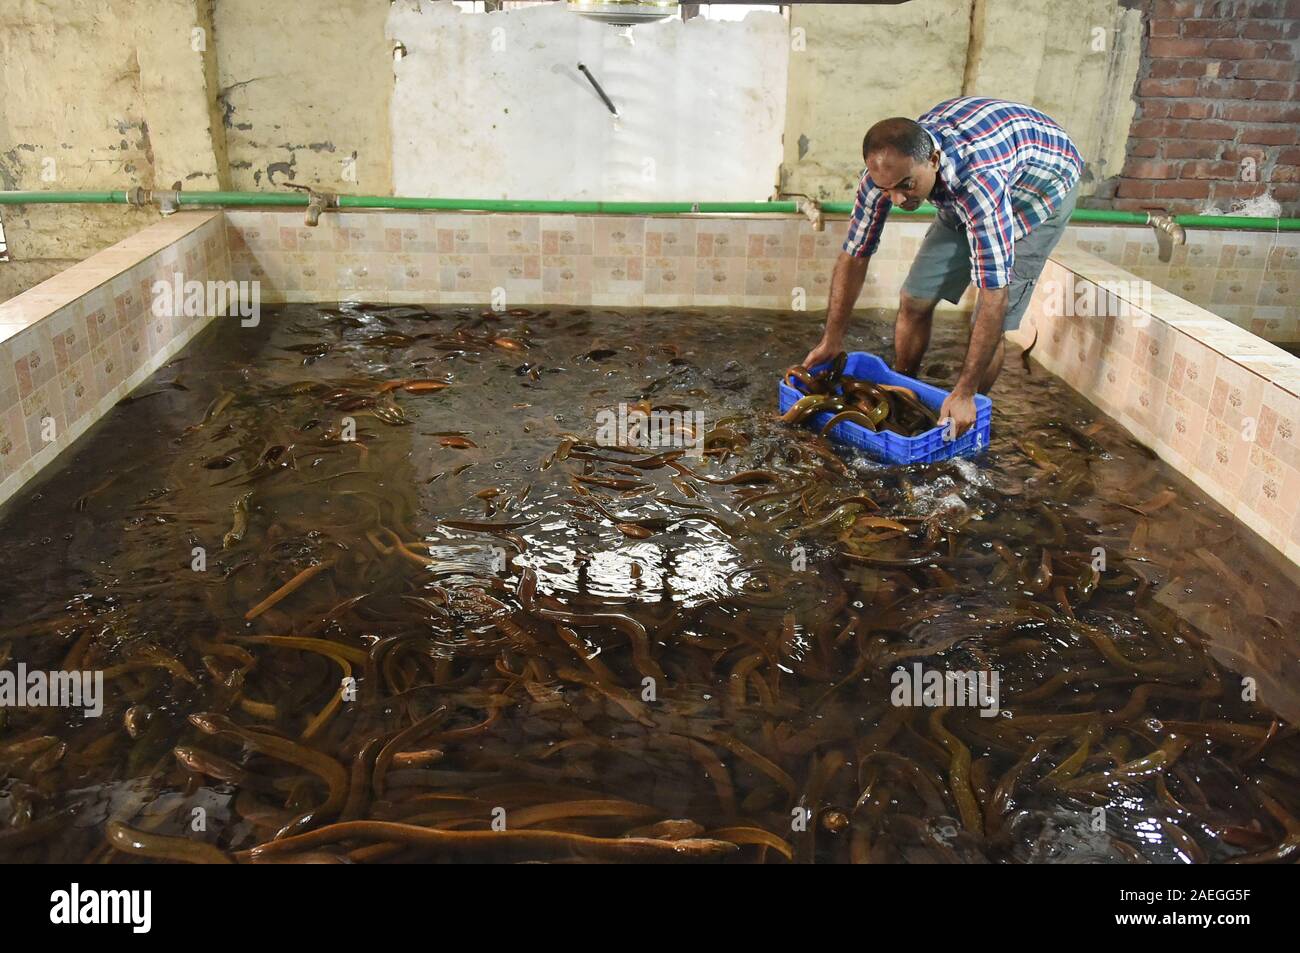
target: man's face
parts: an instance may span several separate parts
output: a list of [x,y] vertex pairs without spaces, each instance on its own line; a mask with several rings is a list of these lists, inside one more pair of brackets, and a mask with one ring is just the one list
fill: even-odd
[[939,152],[933,152],[927,161],[918,162],[892,149],[882,149],[869,156],[866,163],[869,175],[876,186],[886,192],[894,205],[909,211],[917,209],[924,199],[928,198],[935,185],[939,163]]

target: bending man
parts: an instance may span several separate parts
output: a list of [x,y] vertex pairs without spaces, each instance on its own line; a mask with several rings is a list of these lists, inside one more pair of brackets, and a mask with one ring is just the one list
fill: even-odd
[[847,237],[834,269],[823,338],[804,360],[806,366],[822,363],[841,351],[846,327],[892,205],[915,211],[927,199],[938,209],[903,285],[895,328],[895,370],[915,377],[929,342],[933,313],[940,298],[956,304],[972,280],[978,291],[969,344],[960,375],[939,416],[952,419],[955,437],[975,423],[974,393],[987,391],[999,375],[1004,355],[1003,333],[1018,326],[1049,254],[1059,240],[1075,204],[1083,160],[1060,125],[1038,110],[1008,101],[969,97],[944,101],[915,121],[901,117],[882,120],[868,130],[862,147],[865,164]]

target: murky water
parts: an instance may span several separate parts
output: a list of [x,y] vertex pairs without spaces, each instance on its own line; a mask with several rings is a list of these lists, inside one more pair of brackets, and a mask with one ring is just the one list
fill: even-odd
[[[1011,362],[994,393],[994,444],[983,458],[904,470],[879,468],[774,420],[776,381],[817,336],[809,316],[555,310],[487,318],[474,309],[293,307],[266,316],[258,329],[214,325],[88,434],[48,478],[0,511],[0,670],[103,672],[103,715],[68,707],[0,708],[0,860],[117,862],[146,857],[196,860],[715,859],[749,861],[1179,862],[1292,858],[1300,847],[1300,767],[1297,579],[1270,549],[1056,380]],[[702,413],[703,454],[600,446],[601,414],[641,400],[664,412]],[[942,385],[954,377],[964,349],[958,328],[938,329],[923,373]],[[982,677],[986,695],[925,694],[943,672]],[[852,344],[887,354],[890,323],[881,315]]]

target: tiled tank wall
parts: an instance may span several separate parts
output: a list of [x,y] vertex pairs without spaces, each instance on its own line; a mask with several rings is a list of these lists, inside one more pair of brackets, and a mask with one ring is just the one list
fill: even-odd
[[1187,244],[1174,247],[1169,263],[1160,262],[1151,228],[1111,227],[1068,228],[1061,245],[1086,251],[1176,294],[1265,339],[1285,344],[1300,344],[1300,232],[1263,232],[1187,230]]
[[[0,503],[184,344],[211,318],[155,318],[150,311],[152,285],[180,271],[187,280],[255,280],[264,302],[347,300],[488,304],[496,288],[505,292],[504,305],[563,303],[621,306],[721,306],[783,309],[822,310],[844,225],[834,220],[818,233],[805,220],[386,213],[330,213],[316,229],[303,226],[300,212],[178,213],[0,307]],[[1147,230],[1071,228],[1043,275],[1029,315],[1042,336],[1034,356],[1211,494],[1294,562],[1300,565],[1300,360],[1172,292],[1154,288],[1146,300],[1124,291],[1142,319],[1053,316],[1044,306],[1048,284],[1069,281],[1121,287],[1143,276],[1230,301],[1238,275],[1250,271],[1254,308],[1277,308],[1265,321],[1294,321],[1295,300],[1288,296],[1299,244],[1288,236],[1195,233],[1170,265],[1159,265]],[[863,307],[892,307],[927,222],[891,221],[861,301]],[[56,439],[42,440],[42,420],[53,418]],[[1134,263],[1129,271],[1083,249]],[[1027,321],[1019,333],[1022,345],[1032,333]]]
[[[236,278],[262,280],[264,301],[299,301],[353,299],[440,303],[488,303],[494,288],[503,288],[507,304],[590,304],[614,306],[723,306],[792,309],[800,293],[807,310],[824,309],[832,265],[844,236],[845,222],[833,218],[820,233],[802,218],[676,218],[357,212],[327,214],[316,228],[305,227],[298,212],[228,211],[229,238]],[[1188,231],[1188,244],[1175,248],[1170,263],[1159,262],[1154,234],[1147,228],[1081,226],[1068,229],[1061,245],[1086,250],[1274,342],[1300,343],[1300,233]],[[929,222],[897,219],[889,221],[859,306],[896,308],[898,291]],[[974,296],[968,293],[959,308],[968,311]]]
[[[494,287],[504,289],[505,304],[591,304],[599,306],[728,306],[793,310],[824,310],[832,266],[845,236],[845,222],[829,221],[820,233],[804,218],[761,216],[751,218],[511,215],[358,212],[326,213],[317,227],[304,227],[301,212],[228,211],[229,240],[236,279],[263,281],[263,300],[300,301],[355,299],[396,302],[489,304]],[[891,220],[864,287],[860,307],[898,307],[898,290],[928,222]]]
[[1292,561],[1300,564],[1300,359],[1168,291],[1155,290],[1145,308],[1139,307],[1139,296],[1120,292],[1130,309],[1112,317],[1061,316],[1046,308],[1048,283],[1103,283],[1107,288],[1127,288],[1134,275],[1078,248],[1058,248],[1044,272],[1024,323],[1013,339],[1026,346],[1037,327],[1039,338],[1032,356],[1121,424]]
[[228,280],[230,264],[221,212],[185,212],[164,219],[0,305],[0,503],[4,502],[130,391],[184,346],[211,316],[154,316],[152,287],[158,279],[171,283],[178,271],[186,281]]

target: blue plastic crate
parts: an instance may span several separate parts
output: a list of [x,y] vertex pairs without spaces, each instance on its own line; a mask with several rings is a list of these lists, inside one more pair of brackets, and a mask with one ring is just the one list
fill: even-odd
[[[928,463],[982,452],[989,444],[991,425],[991,399],[978,393],[974,398],[977,412],[976,425],[954,441],[944,440],[944,427],[937,427],[914,437],[905,437],[889,431],[874,432],[850,421],[839,423],[827,436],[834,441],[860,449],[875,459],[892,464]],[[948,395],[947,391],[893,371],[877,356],[863,352],[851,352],[848,357],[844,373],[853,378],[879,383],[904,386],[912,389],[923,403],[937,412]],[[779,409],[783,414],[806,393],[787,384],[779,383]],[[819,431],[834,415],[830,412],[821,412],[805,423]],[[820,365],[812,370],[817,372],[830,365]]]

